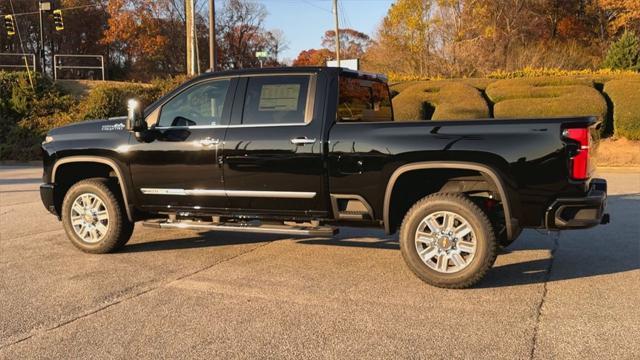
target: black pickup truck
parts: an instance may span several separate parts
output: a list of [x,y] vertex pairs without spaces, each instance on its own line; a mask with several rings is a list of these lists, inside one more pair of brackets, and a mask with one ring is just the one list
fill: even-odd
[[83,122],[52,130],[43,142],[44,170],[41,198],[46,208],[59,217],[72,244],[89,253],[113,252],[127,243],[137,220],[152,227],[321,236],[333,236],[341,225],[384,228],[388,234],[399,232],[400,249],[405,261],[418,277],[432,285],[451,288],[468,287],[479,281],[492,266],[500,246],[510,245],[526,227],[554,230],[589,228],[609,220],[605,213],[607,182],[592,177],[591,147],[597,119],[589,117],[572,118],[441,121],[403,121],[394,118],[389,89],[383,76],[333,68],[285,68],[208,73],[189,81],[143,110],[132,99],[127,117]]

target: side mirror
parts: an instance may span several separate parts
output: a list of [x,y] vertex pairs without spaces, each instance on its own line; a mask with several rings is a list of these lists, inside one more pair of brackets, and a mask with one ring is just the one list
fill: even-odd
[[139,102],[134,99],[129,99],[127,105],[127,110],[126,130],[131,131],[138,132],[146,129],[146,123],[143,117]]

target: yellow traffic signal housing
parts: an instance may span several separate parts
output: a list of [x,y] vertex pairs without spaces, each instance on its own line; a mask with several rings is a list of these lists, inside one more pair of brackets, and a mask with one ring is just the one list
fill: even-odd
[[56,31],[62,31],[64,28],[63,18],[62,14],[62,10],[58,9],[54,10],[53,11],[53,18]]
[[15,35],[16,32],[14,18],[12,15],[5,15],[4,18],[5,27],[8,35],[11,36]]

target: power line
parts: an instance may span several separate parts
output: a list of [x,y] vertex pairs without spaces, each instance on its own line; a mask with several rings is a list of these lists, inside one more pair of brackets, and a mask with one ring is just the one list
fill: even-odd
[[[21,36],[20,30],[18,24],[16,19],[15,21],[15,10],[13,4],[13,0],[9,0],[12,12],[14,17],[13,17],[17,35],[18,35],[19,40],[21,48],[23,54],[26,53]],[[25,56],[24,55],[24,59],[27,72],[32,90],[34,89],[34,86],[32,76]],[[34,61],[34,68],[35,66],[35,59]]]
[[[85,5],[77,6],[62,8],[57,8],[60,10],[70,10],[87,8],[92,7],[96,7],[101,6],[98,4],[93,4],[89,5]],[[27,12],[11,14],[0,14],[0,16],[9,15],[17,16],[34,15],[38,15],[40,11],[36,11],[32,12]]]
[[300,0],[304,3],[317,9],[323,10],[324,11],[328,13],[332,13],[332,11],[321,6],[317,5],[312,2],[308,0]]

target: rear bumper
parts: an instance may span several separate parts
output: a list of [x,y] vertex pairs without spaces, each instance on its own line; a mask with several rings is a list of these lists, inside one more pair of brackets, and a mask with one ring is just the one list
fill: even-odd
[[40,184],[40,193],[41,199],[45,208],[51,213],[57,216],[60,216],[55,206],[54,194],[55,192],[55,184]]
[[589,190],[585,197],[575,198],[559,198],[547,209],[545,219],[547,229],[554,229],[558,230],[567,229],[580,229],[592,227],[601,224],[605,224],[609,222],[609,214],[605,214],[607,195],[607,182],[603,179],[593,179],[589,185]]

